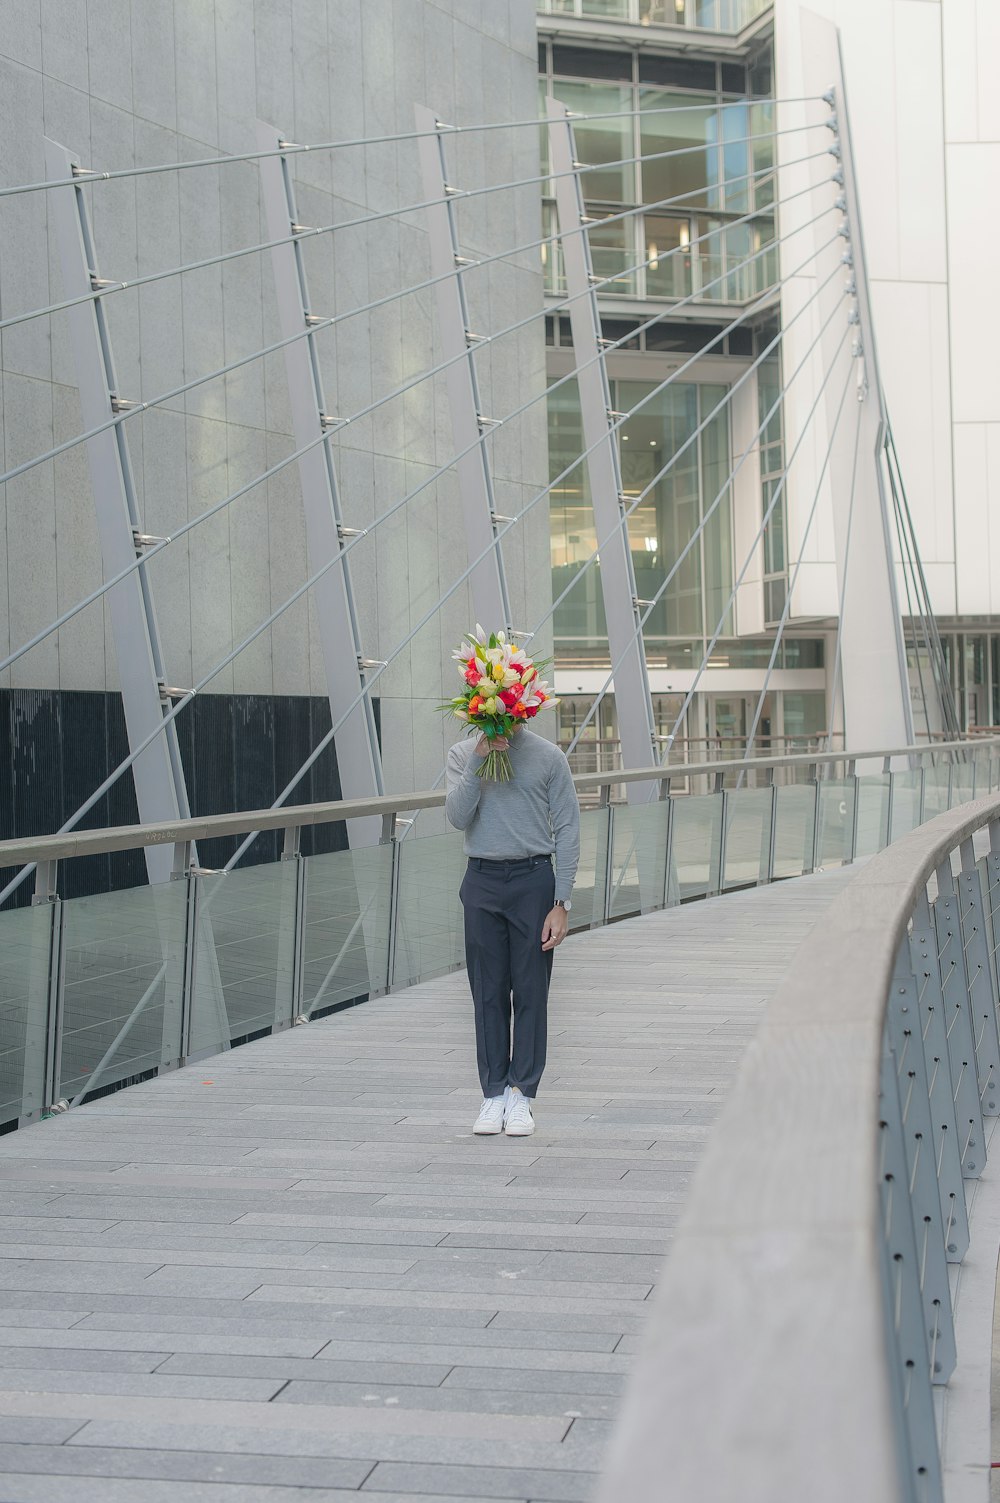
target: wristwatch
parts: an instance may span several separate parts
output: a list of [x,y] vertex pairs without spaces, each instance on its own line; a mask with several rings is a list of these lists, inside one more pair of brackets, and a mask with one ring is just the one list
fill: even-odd
[[568,912],[572,909],[572,902],[568,899],[564,900],[556,900],[555,905],[561,907]]

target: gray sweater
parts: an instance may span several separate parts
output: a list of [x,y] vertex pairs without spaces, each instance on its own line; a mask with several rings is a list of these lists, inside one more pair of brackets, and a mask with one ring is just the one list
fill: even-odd
[[509,750],[514,771],[512,781],[504,783],[479,777],[477,771],[482,762],[474,750],[478,736],[471,736],[453,746],[448,753],[446,780],[446,814],[451,824],[465,831],[465,854],[491,859],[516,859],[531,855],[555,854],[555,899],[566,900],[570,897],[579,859],[579,806],[566,755],[557,747],[524,726],[513,737]]

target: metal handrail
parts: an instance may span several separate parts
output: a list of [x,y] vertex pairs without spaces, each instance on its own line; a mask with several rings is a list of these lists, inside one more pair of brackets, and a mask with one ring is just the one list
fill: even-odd
[[[427,790],[360,800],[343,800],[197,817],[182,821],[136,825],[0,841],[0,868],[55,861],[149,846],[179,844],[214,838],[236,836],[252,831],[285,830],[375,816],[387,820],[406,811],[444,807],[446,796],[444,790]],[[577,774],[572,779],[579,793],[636,782],[654,781],[667,786],[676,779],[710,777],[718,783],[728,774],[826,767],[837,764],[910,757],[924,758],[944,753],[970,751],[970,742],[960,741],[886,749],[806,753],[751,760],[736,759],[662,765],[640,769]],[[1000,746],[1000,738],[976,737],[974,750]]]
[[[909,1371],[905,1401],[885,1327],[894,1316],[880,1261],[885,1230],[876,1190],[884,1174],[878,1143],[891,1109],[880,1094],[890,994],[903,989],[908,926],[922,909],[928,881],[937,873],[939,901],[952,895],[951,854],[962,847],[962,875],[979,888],[971,837],[989,826],[992,864],[1000,847],[1000,796],[994,794],[936,817],[871,858],[813,928],[771,1001],[698,1170],[667,1265],[609,1456],[600,1503],[658,1503],[668,1476],[672,1496],[716,1501],[737,1496],[745,1503],[889,1503],[941,1496],[941,1478],[928,1466],[918,1479],[904,1411],[921,1382],[930,1401],[930,1374]],[[904,1173],[892,1188],[903,1204],[914,1192]],[[920,1028],[915,1006],[907,1026]]]

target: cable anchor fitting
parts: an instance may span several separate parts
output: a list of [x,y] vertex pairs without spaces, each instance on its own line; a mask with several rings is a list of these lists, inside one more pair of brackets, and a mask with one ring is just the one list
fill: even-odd
[[834,87],[831,87],[821,95],[821,99],[832,108],[835,102],[836,92]]
[[845,181],[844,173],[842,168],[840,168],[831,175],[830,181],[843,188]]
[[308,233],[316,233],[314,228],[294,221],[290,223],[290,230],[293,235],[302,235]]
[[307,313],[304,315],[306,327],[315,327],[327,321],[322,316],[311,313]]
[[346,526],[338,522],[337,527],[338,538],[341,540],[366,536],[368,529],[359,529]]
[[358,654],[357,660],[359,669],[364,670],[378,668],[382,668],[388,666],[388,662],[384,660],[376,660],[365,658]]
[[167,685],[163,680],[157,680],[160,702],[167,705],[173,700],[179,700],[194,695],[196,690]]
[[111,411],[116,414],[122,413],[142,407],[144,404],[140,402],[120,397],[115,394],[111,394],[110,399]]
[[496,525],[514,523],[519,518],[503,515],[491,510],[491,522]]
[[838,159],[842,159],[842,149],[838,141],[827,148],[827,153]]
[[152,547],[162,543],[169,543],[171,538],[145,534],[136,527],[132,527],[133,544],[138,557],[148,547]]
[[472,344],[489,342],[493,336],[482,335],[468,329],[464,330],[467,343]]
[[494,427],[499,425],[505,420],[489,417],[477,412],[477,422],[480,428]]
[[834,112],[826,119],[824,123],[827,128],[832,131],[835,135],[839,133],[839,123],[837,114]]
[[849,222],[845,220],[841,225],[839,225],[836,232],[838,236],[845,238],[847,240],[851,240],[851,232]]
[[342,419],[333,415],[321,412],[319,415],[320,426],[324,430],[330,429],[341,426],[346,426],[350,419]]

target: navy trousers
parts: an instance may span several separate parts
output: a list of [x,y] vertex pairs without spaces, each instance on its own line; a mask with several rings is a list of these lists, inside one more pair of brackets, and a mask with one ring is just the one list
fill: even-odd
[[554,873],[550,857],[538,856],[521,860],[493,861],[472,857],[460,889],[464,912],[467,967],[474,1005],[478,1066],[484,1097],[501,1096],[507,1085],[517,1086],[526,1098],[534,1098],[545,1063],[547,1032],[547,1000],[554,952],[542,950],[541,931],[554,902]]

